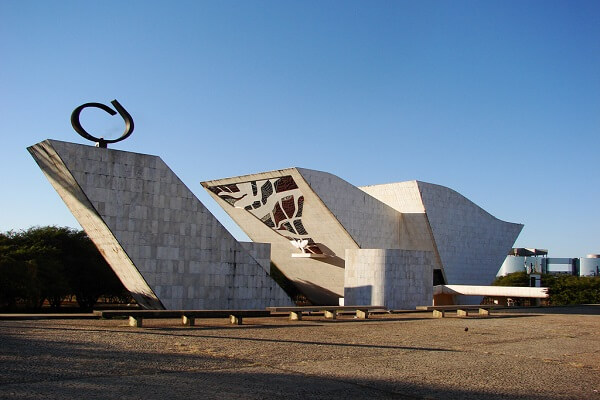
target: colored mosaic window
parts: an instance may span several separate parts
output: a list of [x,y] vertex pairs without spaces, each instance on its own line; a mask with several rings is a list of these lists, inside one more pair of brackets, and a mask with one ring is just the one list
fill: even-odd
[[284,176],[284,177],[210,187],[209,190],[234,207],[244,209],[252,214],[264,223],[264,224],[289,240],[302,240],[307,239],[309,244],[304,250],[313,253],[322,254],[321,250],[309,235],[302,222],[302,218],[305,199],[292,176]]

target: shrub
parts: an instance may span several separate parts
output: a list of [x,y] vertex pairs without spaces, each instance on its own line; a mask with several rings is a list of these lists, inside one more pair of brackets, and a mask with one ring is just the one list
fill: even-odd
[[[554,305],[585,304],[596,303],[600,303],[600,277],[581,277],[570,275],[557,275],[543,274],[541,278],[541,287],[549,287],[549,304]],[[496,279],[492,284],[496,286],[513,286],[528,287],[530,283],[529,275],[525,272],[516,272]]]

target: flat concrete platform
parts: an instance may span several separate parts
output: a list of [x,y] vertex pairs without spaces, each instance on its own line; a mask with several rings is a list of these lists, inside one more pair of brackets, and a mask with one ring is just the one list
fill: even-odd
[[6,313],[4,314],[0,314],[0,320],[49,320],[58,319],[62,320],[73,319],[81,320],[92,319],[98,319],[101,317],[92,313],[25,313]]
[[144,329],[130,328],[125,320],[0,320],[0,399],[166,399],[237,399],[289,398],[294,399],[330,398],[469,399],[600,399],[600,305],[570,308],[499,310],[490,317],[433,319],[430,313],[383,314],[372,320],[359,320],[351,317],[332,320],[309,316],[301,321],[291,322],[286,317],[245,319],[245,325],[227,325],[218,320],[201,320],[196,327],[182,327],[179,319],[149,320]]

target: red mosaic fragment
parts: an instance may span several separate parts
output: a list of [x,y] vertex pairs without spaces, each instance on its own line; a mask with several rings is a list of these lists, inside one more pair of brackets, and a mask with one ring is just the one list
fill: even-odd
[[284,176],[286,177],[279,178],[275,183],[275,191],[278,193],[290,190],[296,189],[298,188],[292,176]]
[[272,211],[275,224],[275,226],[279,226],[280,222],[286,219],[286,217],[284,213],[279,204],[280,203],[276,203],[275,206]]
[[292,218],[294,215],[296,209],[295,206],[294,197],[292,196],[287,196],[283,198],[282,197],[281,203],[284,211],[287,216],[287,218]]

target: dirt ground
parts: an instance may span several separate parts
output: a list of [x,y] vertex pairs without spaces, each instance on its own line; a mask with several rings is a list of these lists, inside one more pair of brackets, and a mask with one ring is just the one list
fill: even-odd
[[590,306],[499,311],[488,317],[478,317],[433,319],[429,312],[383,315],[377,315],[368,320],[356,320],[350,315],[331,321],[315,315],[293,323],[284,317],[244,320],[244,326],[230,325],[225,319],[197,320],[194,327],[182,327],[179,320],[144,320],[144,328],[129,327],[126,320],[0,320],[0,399],[242,399],[289,398],[294,399],[327,398],[476,399],[526,398],[531,399],[600,399],[600,310],[599,306]]

